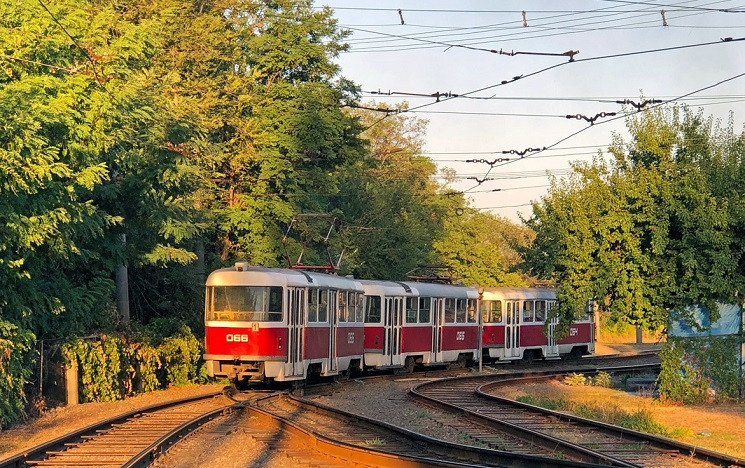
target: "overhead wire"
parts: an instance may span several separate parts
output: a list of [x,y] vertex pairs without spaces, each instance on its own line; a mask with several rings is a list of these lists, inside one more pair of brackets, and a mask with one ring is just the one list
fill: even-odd
[[[636,28],[645,24],[660,24],[658,17],[659,11],[650,8],[648,13],[628,16],[611,20],[607,16],[625,15],[625,11],[608,12],[597,16],[600,20],[559,27],[550,25],[566,23],[579,20],[573,19],[543,25],[538,21],[534,21],[528,29],[520,25],[507,28],[492,28],[491,30],[515,30],[510,33],[466,39],[451,39],[448,43],[472,46],[493,42],[496,38],[504,42],[550,37],[566,34],[573,34],[622,27],[627,29]],[[399,35],[398,39],[367,37],[347,41],[352,47],[348,52],[367,52],[400,51],[441,47],[441,45],[434,45],[398,44],[384,45],[389,42],[399,42],[405,40],[414,40],[418,38],[415,34],[421,35],[426,33],[416,33],[408,35]],[[452,33],[435,35],[430,37],[462,36],[468,34],[482,34],[490,30],[488,28],[484,31],[454,34]],[[700,12],[693,13],[682,13],[678,15],[670,15],[670,20],[705,14]],[[635,19],[641,17],[654,15],[656,19],[642,22]],[[584,29],[576,29],[581,26],[595,25],[603,23],[603,27]],[[634,20],[634,21],[619,25],[612,26],[608,25],[613,22]],[[728,0],[719,0],[708,4],[716,4]],[[558,31],[560,32],[544,33],[547,31]],[[354,47],[360,44],[367,47]],[[389,33],[379,33],[385,36]],[[504,24],[516,23],[512,21]]]
[[[402,109],[399,113],[405,113],[428,107],[435,104],[464,96],[472,95],[481,92],[510,84],[529,77],[538,75],[559,67],[575,63],[586,62],[641,55],[679,50],[745,41],[745,37],[738,38],[726,38],[723,40],[698,43],[667,47],[620,53],[610,54],[599,56],[575,59],[570,61],[560,62],[526,74],[521,74],[494,84],[486,86],[464,93],[456,94],[441,99],[438,97],[436,101],[419,105],[409,109]],[[366,128],[371,128],[386,118],[387,114]]]
[[[652,105],[642,110],[637,111],[634,113],[647,112],[655,108],[672,103],[681,98],[689,96],[719,86],[723,84],[740,78],[745,76],[745,72],[728,77],[713,84],[712,84],[684,94],[676,98]],[[620,115],[594,125],[589,125],[568,135],[553,143],[545,147],[546,149],[554,147],[589,129],[617,120],[628,117],[626,115]],[[526,155],[524,158],[511,160],[503,163],[491,166],[486,172],[482,179],[488,179],[492,170],[496,168],[511,164],[517,161],[526,159],[535,155]],[[542,150],[534,154],[537,154],[546,150]]]
[[[479,34],[492,31],[510,30],[521,31],[517,34],[532,34],[531,30],[581,21],[585,21],[585,23],[574,24],[573,27],[602,23],[606,24],[610,21],[623,21],[651,15],[656,17],[659,13],[658,9],[652,7],[637,11],[645,14],[627,16],[609,21],[609,17],[627,15],[632,12],[628,10],[613,10],[618,7],[606,7],[585,12],[594,14],[577,18],[575,13],[534,18],[527,29],[520,20],[512,20],[484,25],[453,28],[447,31],[421,32],[406,34],[399,34],[395,40],[389,37],[377,38],[373,36],[347,40],[351,44],[361,44],[393,42],[399,42],[403,40],[418,38],[424,38],[428,39]],[[729,0],[716,0],[707,4],[715,4],[722,3]],[[511,33],[503,36],[494,36],[491,38],[507,37],[515,34]],[[697,0],[688,0],[679,4],[689,3]],[[558,21],[549,21],[557,18],[566,18]],[[600,20],[587,23],[586,21],[594,19]],[[462,33],[457,33],[453,31],[467,31]],[[673,15],[672,17],[678,18],[679,16]],[[626,24],[635,24],[639,22],[635,22]],[[377,34],[374,30],[371,34]]]

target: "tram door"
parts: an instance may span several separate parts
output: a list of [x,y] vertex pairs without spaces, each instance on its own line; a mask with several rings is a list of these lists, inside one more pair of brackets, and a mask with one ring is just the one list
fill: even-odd
[[329,331],[329,361],[328,372],[336,372],[338,367],[336,335],[337,331],[337,304],[338,292],[335,290],[328,290],[328,309]]
[[444,299],[440,299],[432,298],[432,316],[433,324],[432,347],[433,357],[432,362],[444,362],[442,351],[442,329],[444,313]]
[[403,299],[399,297],[387,297],[385,304],[385,343],[384,347],[385,357],[385,365],[400,365],[401,331]]
[[520,357],[520,302],[518,301],[506,301],[506,307],[505,342],[505,358]]
[[305,315],[305,289],[287,288],[288,318],[287,358],[285,368],[285,375],[304,377],[303,334]]
[[[558,326],[559,318],[557,317],[552,317],[548,325],[548,337],[547,356],[558,356],[559,354],[558,346],[555,335],[555,331],[557,324]],[[546,306],[546,316],[551,318],[552,314],[551,310],[556,306],[556,301],[547,301]]]

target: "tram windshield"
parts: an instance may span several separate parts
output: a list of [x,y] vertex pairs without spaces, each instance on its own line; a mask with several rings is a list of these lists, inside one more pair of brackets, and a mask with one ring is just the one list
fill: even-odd
[[282,321],[282,287],[229,286],[216,286],[207,288],[207,298],[206,321],[242,321],[275,322]]

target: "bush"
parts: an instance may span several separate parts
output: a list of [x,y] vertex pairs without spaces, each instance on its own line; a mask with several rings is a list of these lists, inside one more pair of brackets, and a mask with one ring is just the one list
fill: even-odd
[[738,337],[719,337],[713,336],[700,338],[670,338],[660,351],[661,369],[657,382],[661,399],[667,399],[688,404],[695,404],[705,401],[708,389],[714,389],[717,399],[736,398],[744,382],[743,377],[738,376]]
[[27,400],[24,388],[28,382],[31,375],[36,355],[33,345],[35,338],[33,333],[8,322],[0,320],[0,429],[15,421],[25,419],[27,415],[25,409]]
[[[101,335],[98,340],[85,340],[77,339],[63,345],[63,354],[68,365],[77,361],[82,401],[108,401],[117,400],[141,392],[147,392],[175,385],[182,385],[204,381],[204,373],[199,365],[203,348],[200,342],[185,324],[175,328],[163,327],[163,323],[157,323],[154,327],[142,327],[130,336],[122,335]],[[172,332],[172,336],[163,336],[164,330]]]
[[583,386],[587,384],[587,378],[584,374],[578,373],[571,373],[564,378],[564,383],[571,386]]
[[612,387],[612,382],[611,375],[604,371],[599,371],[595,376],[593,380],[593,385],[601,387],[610,388]]

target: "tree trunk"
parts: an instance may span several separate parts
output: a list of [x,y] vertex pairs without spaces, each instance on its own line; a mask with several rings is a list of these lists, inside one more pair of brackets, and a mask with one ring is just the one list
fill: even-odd
[[[123,324],[128,324],[130,320],[128,286],[128,275],[126,262],[125,258],[124,263],[116,267],[116,289],[117,307]],[[126,234],[120,234],[119,239],[126,259]]]
[[196,274],[196,278],[203,286],[206,280],[205,261],[205,248],[203,239],[197,239],[196,252],[197,258],[194,264],[194,269]]

